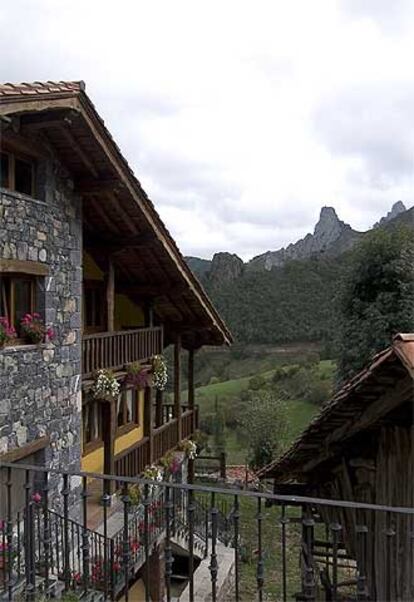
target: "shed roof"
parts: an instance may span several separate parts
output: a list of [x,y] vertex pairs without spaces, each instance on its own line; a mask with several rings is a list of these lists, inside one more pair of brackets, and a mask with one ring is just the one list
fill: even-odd
[[[231,344],[231,334],[211,302],[203,288],[186,263],[175,242],[111,135],[85,91],[85,83],[81,81],[17,83],[0,84],[0,123],[11,120],[15,124],[7,132],[12,141],[17,131],[28,131],[38,137],[40,150],[43,143],[54,148],[61,161],[75,177],[75,189],[89,201],[84,203],[85,240],[108,245],[116,238],[125,240],[125,252],[117,255],[124,285],[130,287],[130,291],[144,291],[147,296],[157,294],[156,312],[169,323],[172,332],[182,330],[184,341],[193,342],[194,332],[201,344]],[[139,241],[143,241],[138,255],[137,250]]]
[[[409,375],[410,379],[414,381],[414,333],[400,333],[395,336],[391,346],[374,356],[370,364],[342,387],[329,402],[322,407],[319,413],[292,445],[280,458],[266,466],[257,473],[258,478],[268,478],[273,477],[281,481],[291,480],[304,471],[311,458],[315,467],[319,459],[322,461],[334,453],[330,449],[330,445],[346,437],[349,433],[344,426],[345,422],[357,422],[369,405],[376,401],[391,387],[395,387],[397,379]],[[412,381],[407,392],[413,394]]]

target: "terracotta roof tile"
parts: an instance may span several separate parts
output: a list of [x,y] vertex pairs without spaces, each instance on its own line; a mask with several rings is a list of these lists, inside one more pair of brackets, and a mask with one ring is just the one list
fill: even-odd
[[81,81],[62,81],[56,82],[52,81],[42,82],[36,81],[31,83],[25,82],[18,84],[8,83],[0,84],[0,96],[18,96],[35,95],[37,94],[41,95],[72,92],[76,93],[85,90],[85,82]]

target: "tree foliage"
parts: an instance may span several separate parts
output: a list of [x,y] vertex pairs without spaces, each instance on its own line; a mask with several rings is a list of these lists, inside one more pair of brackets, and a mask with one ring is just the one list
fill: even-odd
[[340,380],[345,380],[362,368],[376,352],[389,346],[392,336],[399,332],[412,332],[414,328],[414,232],[411,228],[402,227],[390,230],[381,229],[373,230],[358,246],[351,255],[348,268],[342,284],[338,300],[338,373]]
[[265,391],[252,392],[252,397],[245,403],[241,413],[240,424],[240,431],[245,440],[248,451],[248,459],[251,466],[256,469],[264,466],[276,458],[283,448],[286,439],[287,427],[287,419],[285,403],[271,392]]

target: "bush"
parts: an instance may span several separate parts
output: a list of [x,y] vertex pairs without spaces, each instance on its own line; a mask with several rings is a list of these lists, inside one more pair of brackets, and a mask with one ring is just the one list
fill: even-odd
[[266,379],[261,375],[260,374],[253,376],[249,381],[249,389],[253,390],[254,391],[258,391],[263,388],[264,388],[266,384]]

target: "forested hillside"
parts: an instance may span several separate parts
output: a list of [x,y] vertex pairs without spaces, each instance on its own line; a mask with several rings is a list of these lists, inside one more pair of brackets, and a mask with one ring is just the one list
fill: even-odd
[[333,301],[344,263],[342,259],[318,259],[303,261],[293,261],[280,268],[274,268],[269,272],[246,272],[238,279],[218,287],[209,287],[211,296],[216,306],[227,322],[237,340],[248,343],[282,343],[298,341],[323,341],[331,338],[334,316]]

